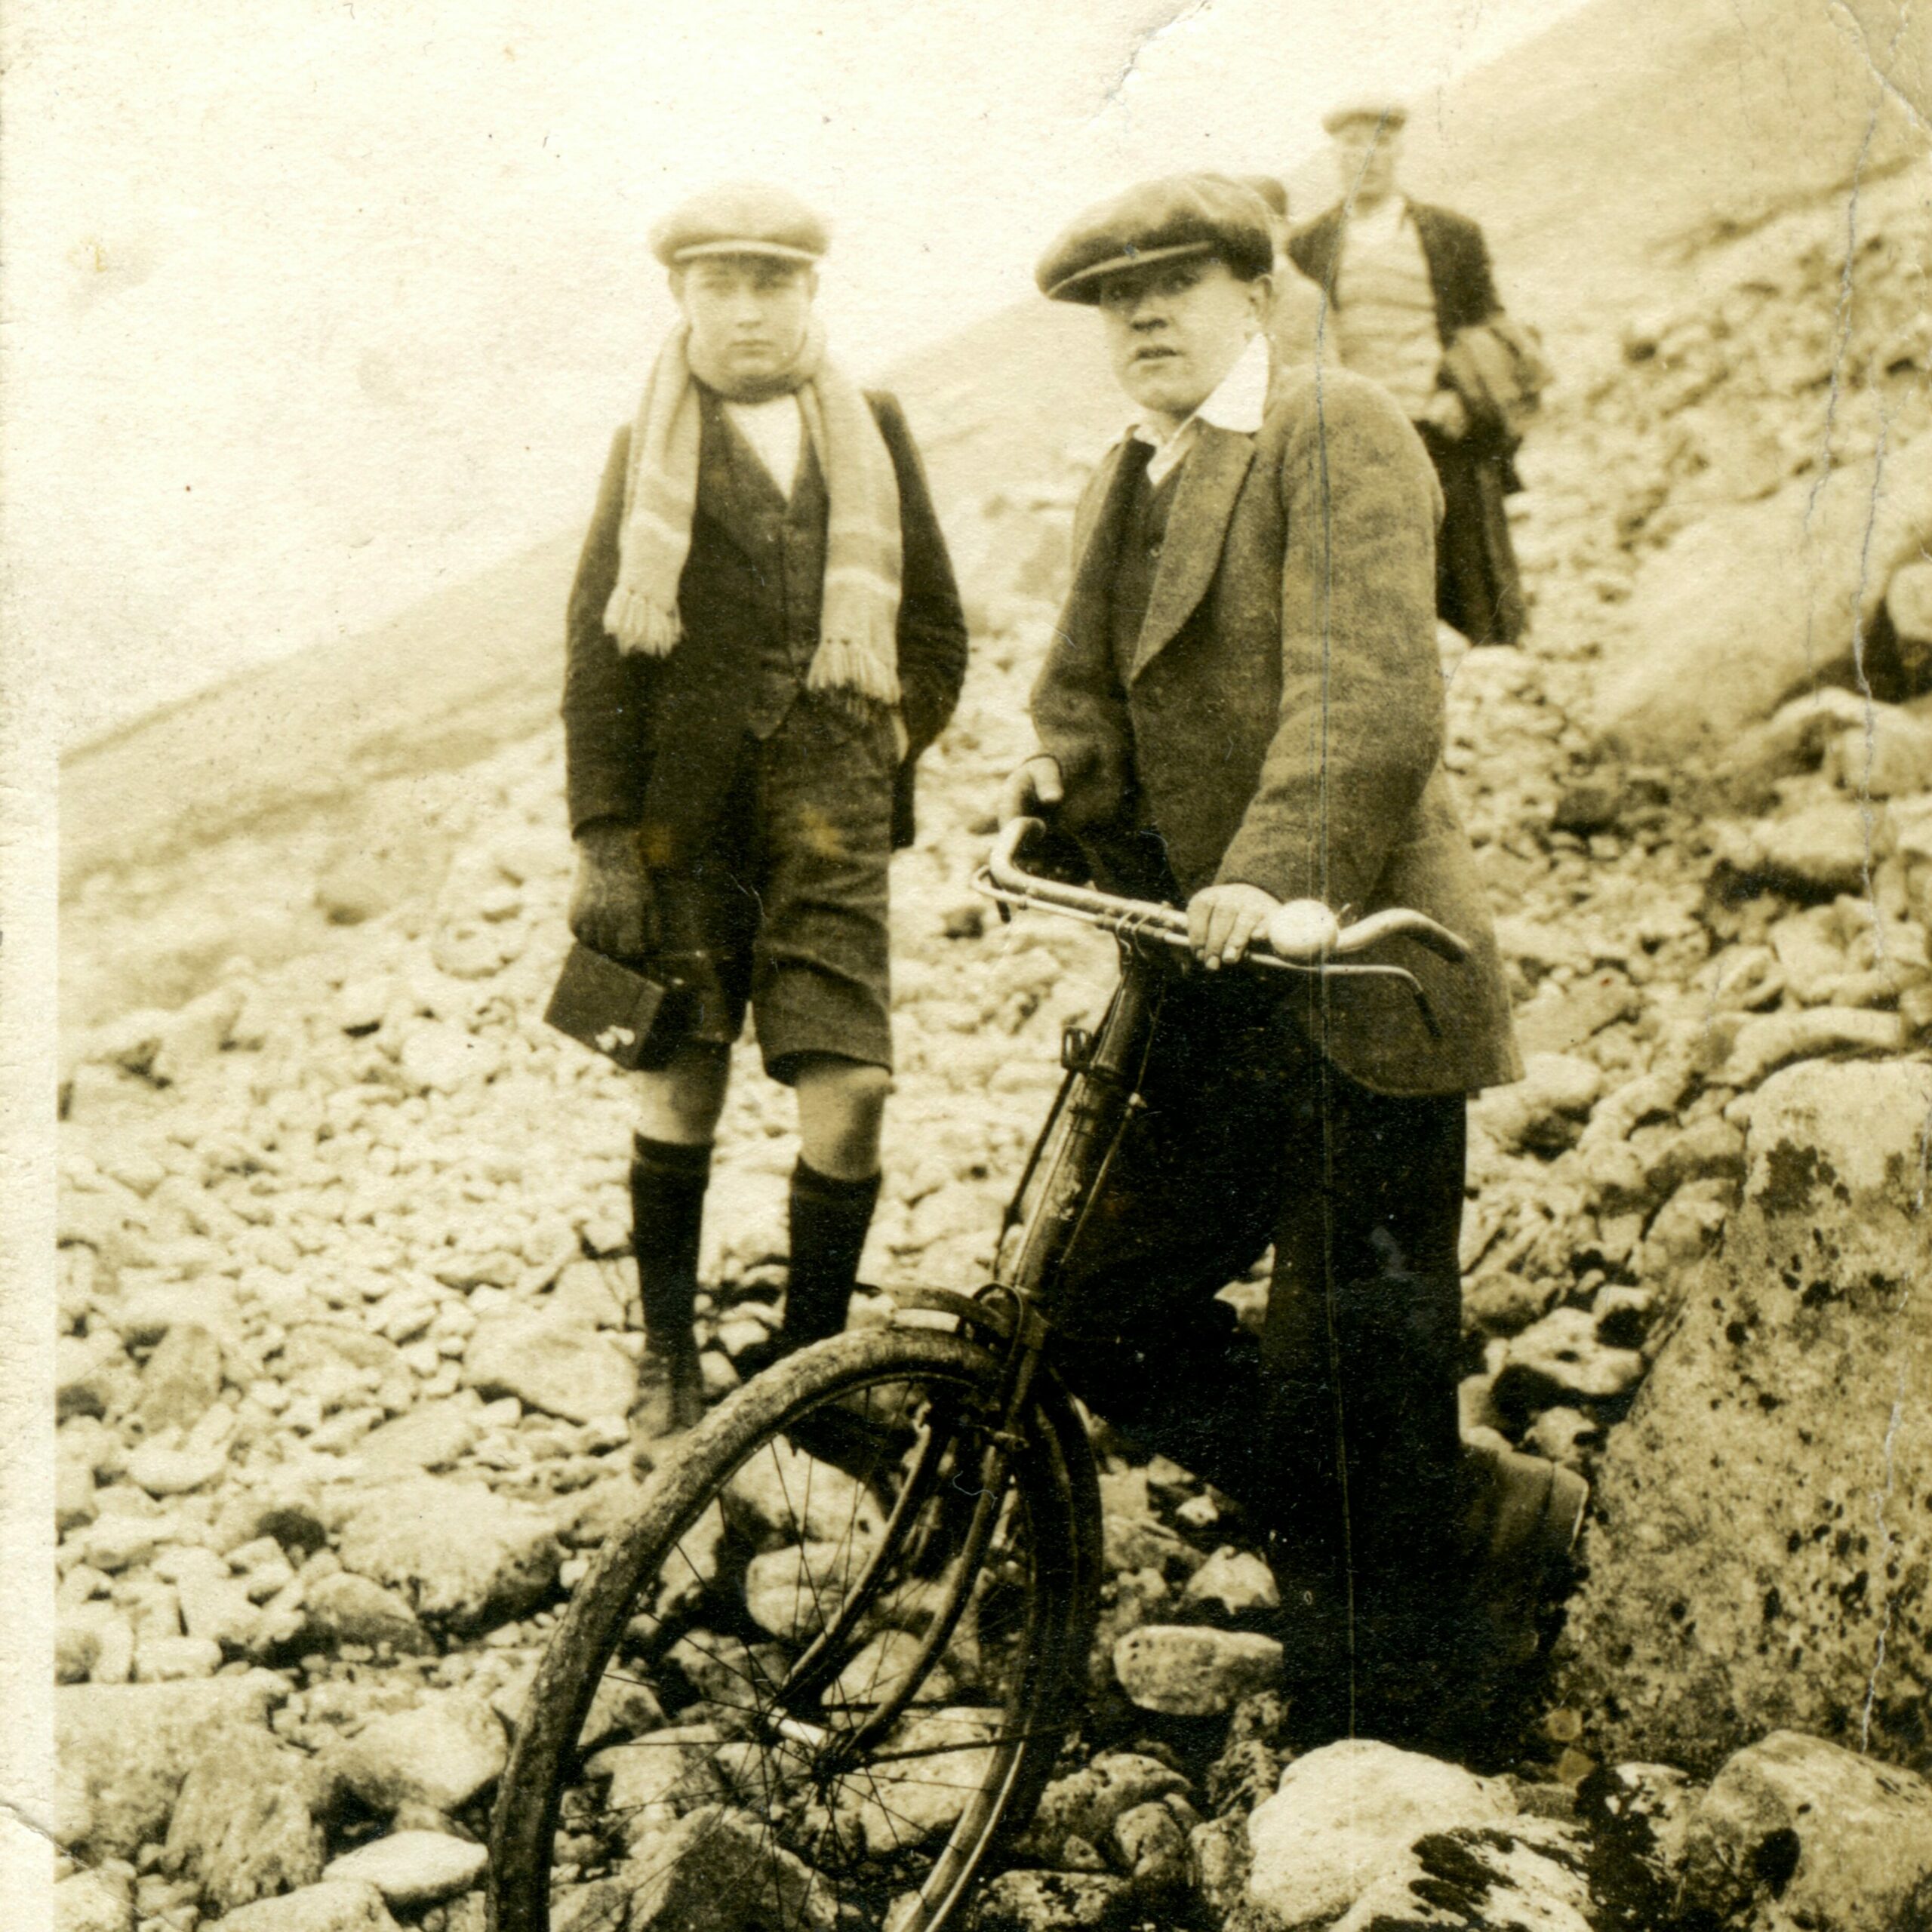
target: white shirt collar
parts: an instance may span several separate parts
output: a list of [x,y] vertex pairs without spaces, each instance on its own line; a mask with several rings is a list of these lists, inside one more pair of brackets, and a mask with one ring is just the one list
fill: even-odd
[[1256,334],[1217,386],[1180,425],[1169,432],[1146,417],[1136,422],[1129,434],[1153,448],[1147,471],[1150,484],[1156,485],[1184,459],[1197,441],[1201,423],[1247,434],[1258,432],[1263,420],[1271,371],[1268,340],[1264,331]]

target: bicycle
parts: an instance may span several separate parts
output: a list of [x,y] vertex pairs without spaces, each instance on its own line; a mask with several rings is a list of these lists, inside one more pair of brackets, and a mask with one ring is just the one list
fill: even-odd
[[[1121,977],[1101,1024],[1063,1037],[1064,1078],[1002,1220],[992,1281],[974,1296],[926,1287],[894,1291],[892,1321],[819,1343],[754,1377],[685,1437],[578,1586],[534,1681],[492,1817],[489,1921],[499,1932],[593,1932],[746,1926],[939,1932],[959,1911],[992,1850],[1024,1827],[1080,1711],[1098,1604],[1103,1531],[1096,1463],[1081,1416],[1054,1370],[1051,1340],[1055,1278],[1100,1189],[1131,1113],[1174,951],[1187,946],[1184,912],[1026,872],[1017,854],[1039,821],[1019,819],[1003,832],[975,881],[1001,909],[1038,908],[1100,927],[1117,939]],[[1433,1026],[1421,986],[1403,968],[1352,957],[1398,934],[1460,961],[1464,942],[1421,914],[1392,909],[1346,927],[1328,951],[1257,946],[1244,962],[1260,969],[1406,982]]]

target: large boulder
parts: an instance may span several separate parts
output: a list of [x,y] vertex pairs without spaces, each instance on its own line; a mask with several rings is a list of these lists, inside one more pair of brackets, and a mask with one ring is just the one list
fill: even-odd
[[837,1920],[836,1903],[823,1877],[777,1844],[765,1820],[743,1810],[720,1806],[701,1807],[635,1847],[623,1875],[631,1893],[628,1921],[630,1932],[762,1932],[768,1927],[798,1927],[799,1932],[829,1932]]
[[491,1318],[480,1323],[469,1342],[463,1371],[466,1383],[486,1396],[515,1395],[527,1407],[578,1423],[624,1417],[634,1397],[636,1372],[632,1361],[612,1340],[591,1328],[549,1317],[518,1313]]
[[1746,1136],[1745,1193],[1719,1247],[1689,1278],[1679,1312],[1625,1424],[1613,1432],[1600,1466],[1584,1552],[1589,1577],[1571,1607],[1564,1642],[1565,1699],[1587,1712],[1598,1755],[1678,1763],[1708,1775],[1733,1752],[1772,1728],[1802,1729],[1921,1767],[1929,1750],[1924,1715],[1932,1672],[1925,1586],[1932,1564],[1932,1207],[1928,1207],[1925,1139],[1932,1113],[1932,1065],[1898,1060],[1863,1066],[1807,1061],[1774,1075],[1730,1109]]
[[324,1873],[327,1881],[374,1884],[389,1905],[408,1909],[434,1903],[466,1890],[481,1876],[488,1857],[482,1846],[441,1832],[407,1829],[372,1841],[331,1861]]
[[425,1403],[377,1426],[356,1447],[352,1460],[365,1478],[375,1480],[445,1469],[456,1463],[474,1444],[482,1428],[476,1418],[481,1405],[475,1392],[466,1392],[463,1398]]
[[325,1767],[329,1775],[372,1810],[389,1815],[411,1804],[443,1814],[456,1812],[494,1783],[506,1762],[507,1746],[502,1724],[487,1703],[461,1691],[429,1692],[414,1706],[376,1716],[352,1737],[330,1748]]
[[1814,682],[1849,682],[1865,539],[1874,493],[1871,464],[1841,467],[1820,487],[1801,478],[1764,502],[1712,509],[1646,566],[1625,609],[1629,636],[1615,651],[1598,696],[1595,724],[1618,752],[1636,762],[1706,768],[1749,728]]
[[1125,1633],[1113,1647],[1114,1673],[1129,1699],[1141,1709],[1176,1716],[1204,1716],[1226,1712],[1244,1696],[1271,1688],[1281,1680],[1284,1651],[1278,1641],[1260,1635],[1195,1626],[1145,1625]]
[[197,1882],[203,1902],[225,1911],[313,1883],[322,1876],[325,1833],[313,1817],[310,1800],[315,1787],[309,1759],[261,1727],[235,1724],[202,1750],[182,1785],[165,1840],[164,1869]]
[[423,1475],[373,1487],[344,1500],[337,1531],[338,1549],[346,1567],[399,1592],[418,1617],[460,1631],[475,1631],[520,1615],[542,1599],[555,1580],[561,1556],[549,1517],[535,1507],[500,1496],[478,1483]]
[[328,1652],[345,1643],[388,1647],[398,1655],[433,1652],[437,1646],[415,1618],[407,1600],[369,1580],[345,1569],[305,1586],[299,1641],[312,1650]]
[[1427,1927],[1456,1928],[1456,1932],[1594,1932],[1600,1921],[1594,1909],[1586,1844],[1574,1827],[1545,1819],[1512,1819],[1501,1825],[1467,1826],[1422,1836],[1359,1897],[1331,1932],[1427,1932]]
[[274,1898],[261,1900],[225,1915],[219,1923],[229,1932],[396,1932],[396,1922],[388,1911],[381,1894],[374,1885],[358,1881],[325,1881]]
[[133,1932],[134,1921],[131,1890],[123,1879],[118,1884],[106,1874],[84,1869],[55,1884],[51,1894],[53,1932]]
[[1407,1877],[1410,1847],[1426,1835],[1500,1823],[1517,1809],[1506,1787],[1441,1761],[1368,1740],[1350,1740],[1324,1746],[1294,1761],[1283,1772],[1277,1792],[1254,1810],[1247,1824],[1252,1860],[1247,1887],[1249,1900],[1289,1926],[1326,1924],[1383,1881]]
[[162,1839],[182,1786],[210,1737],[236,1724],[262,1724],[271,1704],[286,1694],[286,1685],[266,1672],[195,1681],[128,1684],[76,1684],[61,1688],[56,1695],[56,1737],[60,1772],[56,1817],[56,1836],[62,1847],[90,1860],[133,1857],[142,1845]]
[[1812,1737],[1780,1731],[1740,1752],[1726,1764],[1690,1815],[1681,1877],[1683,1902],[1727,1922],[1751,1912],[1750,1924],[1827,1927],[1832,1932],[1885,1932],[1924,1924],[1932,1907],[1932,1791],[1922,1780]]
[[137,1417],[151,1433],[171,1427],[190,1429],[219,1398],[224,1381],[224,1355],[220,1341],[211,1331],[197,1324],[180,1323],[172,1325],[155,1350],[142,1376]]

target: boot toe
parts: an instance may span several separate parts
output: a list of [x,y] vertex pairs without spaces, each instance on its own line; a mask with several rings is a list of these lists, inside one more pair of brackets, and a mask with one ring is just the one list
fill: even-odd
[[628,1418],[633,1448],[641,1453],[649,1446],[682,1435],[703,1418],[705,1407],[702,1372],[696,1352],[666,1356],[647,1349],[639,1362],[636,1389]]

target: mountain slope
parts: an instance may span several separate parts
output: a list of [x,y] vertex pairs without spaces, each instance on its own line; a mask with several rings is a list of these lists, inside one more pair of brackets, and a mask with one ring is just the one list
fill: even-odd
[[[1799,0],[1601,0],[1418,106],[1408,137],[1414,191],[1462,206],[1485,223],[1506,298],[1550,337],[1560,373],[1576,381],[1630,315],[1666,301],[1694,279],[1700,248],[1892,168],[1924,143],[1900,88],[1923,84],[1924,26],[1893,47],[1895,0],[1862,0],[1855,9]],[[378,846],[408,832],[362,802],[372,780],[445,768],[546,725],[556,703],[562,601],[578,535],[573,531],[361,636],[274,664],[142,721],[70,756],[63,770],[63,874],[69,953],[89,982],[69,989],[72,1016],[95,1019],[135,998],[180,997],[180,974],[158,971],[149,921],[152,906],[228,865],[233,897],[248,898],[257,871],[288,887],[272,835],[327,820],[342,838]],[[921,436],[964,582],[977,601],[1051,594],[1060,559],[1058,529],[1031,512],[1069,495],[1082,460],[1120,419],[1091,315],[1037,301],[983,318],[902,365],[894,380]],[[1325,157],[1313,156],[1294,174],[1298,211],[1312,214],[1330,195]],[[296,945],[294,928],[249,942],[271,952]],[[246,863],[218,849],[245,830]],[[1885,76],[1866,57],[1874,45],[1889,51]],[[220,934],[207,934],[195,953],[220,955]]]

